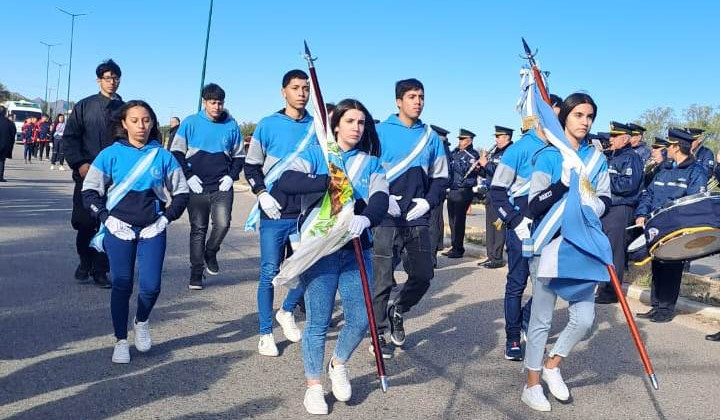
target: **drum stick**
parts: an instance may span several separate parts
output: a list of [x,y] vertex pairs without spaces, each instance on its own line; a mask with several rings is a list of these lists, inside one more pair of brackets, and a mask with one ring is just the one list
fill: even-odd
[[639,227],[643,227],[643,225],[638,224],[634,224],[636,225],[629,226],[624,229],[627,230],[631,230]]

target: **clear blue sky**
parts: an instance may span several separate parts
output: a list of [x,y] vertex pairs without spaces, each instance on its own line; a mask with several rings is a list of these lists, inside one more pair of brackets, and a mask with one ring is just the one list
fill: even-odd
[[[315,56],[325,100],[335,102],[348,96],[360,99],[381,121],[394,111],[394,81],[414,76],[425,82],[426,106],[421,119],[451,130],[454,137],[461,126],[478,134],[474,147],[490,144],[494,124],[519,128],[519,118],[514,108],[518,96],[521,36],[540,50],[539,61],[543,69],[551,72],[550,89],[563,97],[579,89],[589,92],[600,106],[593,131],[606,131],[609,120],[633,120],[649,107],[670,106],[680,111],[691,104],[720,105],[720,89],[717,84],[720,4],[716,1],[656,1],[536,2],[542,10],[532,10],[530,2],[432,1],[257,1],[215,0],[206,81],[219,83],[227,91],[227,106],[238,121],[254,121],[284,106],[279,92],[281,76],[289,69],[307,67],[301,56],[303,38],[307,39]],[[31,6],[15,1],[3,5],[3,49],[0,58],[0,80],[9,88],[30,97],[44,97],[46,49],[39,41],[63,43],[52,50],[51,58],[63,63],[68,61],[70,18],[56,10],[56,5],[70,11],[91,13],[76,20],[71,97],[73,101],[97,92],[94,69],[102,59],[114,58],[124,70],[119,93],[126,99],[145,99],[152,104],[164,125],[171,114],[183,117],[196,111],[209,0],[176,1],[128,0],[119,1],[61,0],[38,0]],[[57,66],[51,65],[50,87],[57,84]],[[61,97],[65,96],[67,75],[64,67],[61,82]]]

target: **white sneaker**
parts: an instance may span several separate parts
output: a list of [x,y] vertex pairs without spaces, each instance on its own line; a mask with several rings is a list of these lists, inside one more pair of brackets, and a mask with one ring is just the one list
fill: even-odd
[[562,403],[565,402],[569,402],[570,398],[570,393],[561,375],[559,368],[550,369],[543,367],[541,378],[548,386],[550,392],[556,399]]
[[333,366],[333,361],[331,358],[328,368],[328,375],[332,384],[332,393],[338,401],[345,402],[350,400],[352,393],[351,385],[349,380],[347,368],[344,364],[342,365]]
[[275,317],[282,329],[283,333],[288,340],[292,342],[298,342],[302,339],[302,334],[295,322],[294,316],[292,312],[288,312],[280,308],[277,312]]
[[324,392],[321,384],[317,384],[308,387],[306,391],[304,399],[303,404],[306,409],[308,413],[313,414],[324,415],[328,414],[328,407],[324,397]]
[[60,165],[58,169],[60,171],[64,171],[66,170],[64,166],[62,165]]
[[541,385],[537,384],[529,388],[525,384],[521,397],[521,401],[523,402],[531,408],[535,410],[544,412],[551,411],[551,407],[549,402],[545,396]]
[[152,343],[152,339],[150,334],[149,325],[149,320],[142,322],[137,322],[137,320],[134,320],[133,325],[135,332],[135,339],[134,343],[137,350],[141,352],[145,352],[150,350]]
[[261,335],[258,345],[258,351],[261,355],[273,357],[279,356],[279,352],[274,340],[274,337],[272,333],[269,334]]
[[54,170],[55,169],[55,165],[50,164],[52,165],[50,165],[50,170]]
[[126,364],[130,362],[129,344],[127,340],[117,340],[112,357],[112,363]]

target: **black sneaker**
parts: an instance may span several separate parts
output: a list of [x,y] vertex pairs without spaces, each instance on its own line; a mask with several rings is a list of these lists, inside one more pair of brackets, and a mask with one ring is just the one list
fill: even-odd
[[518,361],[523,361],[522,353],[522,349],[521,345],[519,341],[506,341],[505,360]]
[[106,273],[95,273],[97,274],[93,274],[93,280],[96,286],[103,288],[108,289],[112,287],[112,285]]
[[403,317],[401,313],[395,308],[397,308],[395,304],[388,306],[388,317],[390,324],[390,341],[395,345],[399,347],[403,345],[405,341],[405,334],[403,322]]
[[84,281],[89,279],[89,272],[90,268],[80,263],[77,267],[74,274],[75,279],[79,281]]
[[[383,334],[379,334],[378,340],[381,353],[383,359],[392,359],[394,352],[394,347],[390,344],[387,343]],[[373,345],[371,343],[369,350],[370,354],[374,356],[375,354]]]
[[646,319],[648,319],[653,318],[658,309],[654,308],[653,308],[648,311],[643,313],[636,313],[637,318]]
[[672,321],[674,317],[674,313],[673,312],[665,311],[656,311],[656,313],[650,319],[651,322],[660,323],[666,323]]
[[446,254],[445,254],[447,258],[455,259],[456,258],[462,258],[464,254],[465,253],[457,250],[452,249],[454,250],[452,250]]
[[617,296],[612,295],[604,293],[601,293],[596,296],[595,301],[596,304],[611,304],[618,303],[618,299]]
[[198,273],[200,274],[191,274],[190,283],[189,281],[189,286],[188,286],[190,290],[202,290],[203,288],[203,277],[202,273]]
[[208,274],[213,275],[218,275],[219,273],[219,266],[217,260],[216,254],[212,254],[206,253],[204,258],[206,266],[205,268]]

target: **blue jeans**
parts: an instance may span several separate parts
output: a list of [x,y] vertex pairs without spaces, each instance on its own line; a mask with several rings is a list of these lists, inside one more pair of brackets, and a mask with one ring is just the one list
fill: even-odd
[[[525,353],[525,365],[529,370],[538,371],[542,369],[542,362],[554,312],[557,296],[553,290],[548,287],[535,276],[537,265],[537,258],[533,258],[530,270],[532,274],[533,288],[533,304],[527,334],[527,341]],[[594,319],[594,294],[592,300],[569,302],[569,319],[568,323],[559,336],[548,356],[552,357],[556,355],[566,358],[576,344],[586,336],[591,329]]]
[[[280,219],[276,220],[266,219],[260,219],[260,275],[257,295],[259,318],[259,333],[263,335],[272,333],[272,312],[274,293],[272,281],[279,271],[280,264],[285,256],[285,246],[289,236],[297,231],[297,219]],[[292,312],[301,298],[304,289],[300,286],[289,291],[282,308],[286,311]]]
[[[368,328],[368,321],[359,269],[354,251],[342,249],[319,260],[301,276],[301,283],[305,286],[306,322],[302,342],[303,356],[306,379],[320,379],[324,368],[325,341],[332,315],[337,290],[340,294],[345,323],[339,335],[333,355],[336,361],[343,364],[347,362],[354,351],[364,338]],[[364,258],[370,289],[372,291],[372,251],[364,250]]]
[[[112,320],[116,339],[127,339],[127,330],[129,306],[129,301],[132,294],[136,261],[138,265],[139,279],[139,288],[136,318],[138,322],[146,322],[160,292],[161,276],[166,246],[166,231],[150,239],[138,239],[131,241],[121,240],[107,231],[104,238],[104,246],[109,260],[112,277],[111,306]],[[133,228],[139,235],[140,228]]]
[[511,228],[506,230],[506,241],[508,260],[508,271],[505,291],[504,304],[505,325],[506,339],[509,341],[520,341],[521,324],[527,325],[529,314],[531,301],[524,307],[522,307],[522,299],[523,293],[526,287],[529,273],[528,263],[528,259],[522,256],[522,242]]

